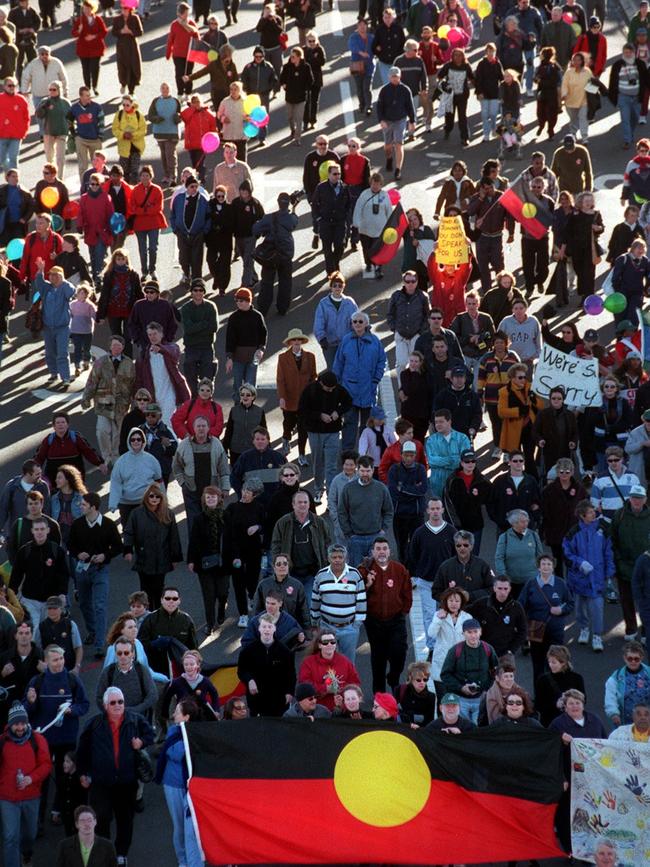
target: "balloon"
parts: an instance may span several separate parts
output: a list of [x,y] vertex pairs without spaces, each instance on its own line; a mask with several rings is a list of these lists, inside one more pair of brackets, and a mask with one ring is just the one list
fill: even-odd
[[254,138],[259,134],[259,130],[257,126],[253,123],[245,123],[243,127],[243,131],[245,136],[250,139],[250,138]]
[[210,131],[203,134],[201,141],[202,150],[207,154],[212,153],[218,149],[220,145],[220,136],[215,132]]
[[76,201],[70,201],[63,207],[62,211],[62,215],[64,219],[69,220],[73,220],[77,218],[79,214],[80,210],[80,204]]
[[580,37],[582,30],[581,25],[577,22],[573,22],[572,25],[573,30],[576,36],[576,37]]
[[267,110],[261,105],[256,107],[251,111],[250,116],[251,121],[260,122],[266,118],[268,114]]
[[118,212],[114,212],[110,218],[109,223],[111,230],[114,234],[120,234],[125,230],[126,226],[126,219],[124,215]]
[[258,128],[262,128],[268,126],[270,119],[270,117],[268,113],[267,113],[263,120],[254,122],[255,124]]
[[480,19],[484,19],[488,17],[492,12],[492,6],[489,0],[479,0],[477,11],[478,15]]
[[567,12],[562,15],[562,20],[566,23],[573,24],[574,20],[572,14]]
[[207,53],[207,57],[210,62],[216,61],[219,57],[219,52],[214,49],[210,49]]
[[339,165],[333,160],[325,160],[319,167],[319,177],[321,181],[327,180],[328,176],[329,167],[335,165]]
[[15,261],[21,258],[24,250],[25,242],[23,238],[13,238],[6,247],[6,255],[8,260]]
[[390,203],[394,206],[400,202],[401,198],[401,194],[397,189],[393,188],[393,189],[388,190],[388,196]]
[[395,243],[398,239],[398,234],[395,228],[389,227],[384,230],[382,238],[385,244],[391,245]]
[[50,186],[43,189],[41,193],[41,200],[43,205],[47,208],[52,209],[58,204],[60,197],[58,189]]
[[257,107],[261,105],[261,101],[259,95],[255,94],[250,94],[245,97],[243,104],[244,114],[250,115],[253,110]]
[[626,296],[619,292],[614,292],[605,299],[604,306],[607,311],[611,313],[616,314],[623,312],[627,306],[627,300]]
[[62,217],[56,214],[52,214],[51,225],[53,230],[58,232],[64,225],[64,221]]
[[451,28],[447,25],[443,25],[438,28],[437,34],[440,39],[445,38],[447,37]]
[[470,10],[475,10],[478,8],[478,4],[479,0],[467,0],[467,5]]
[[534,218],[537,212],[537,207],[533,203],[525,202],[522,207],[522,215],[526,218],[530,219]]
[[603,310],[605,305],[601,296],[595,295],[592,294],[586,297],[583,304],[584,312],[590,315],[599,315]]

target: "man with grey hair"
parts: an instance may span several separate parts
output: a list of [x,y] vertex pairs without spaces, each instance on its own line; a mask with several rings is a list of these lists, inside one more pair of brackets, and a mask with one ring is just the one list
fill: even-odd
[[464,530],[458,530],[454,536],[455,556],[445,560],[440,566],[432,583],[432,596],[437,600],[447,588],[456,587],[468,593],[470,601],[474,601],[478,599],[489,595],[495,576],[493,570],[487,562],[472,553],[474,545],[474,536],[471,532]]
[[319,571],[315,577],[311,599],[311,618],[318,627],[334,634],[337,638],[339,651],[354,664],[360,628],[360,624],[365,620],[367,608],[366,586],[363,578],[358,570],[347,563],[347,551],[346,546],[336,543],[328,547],[327,554],[329,565]]
[[308,604],[310,604],[315,575],[327,563],[327,546],[332,542],[329,526],[324,520],[311,512],[308,492],[296,491],[292,497],[292,511],[278,520],[273,529],[271,543],[272,556],[283,553],[289,554],[292,562],[291,574],[303,584]]
[[[61,93],[60,95],[67,98],[68,94],[68,80],[63,63],[51,54],[49,46],[40,46],[37,50],[37,56],[27,64],[22,73],[20,90],[23,95],[31,93],[35,115],[42,101],[48,98],[49,92],[49,85],[54,82],[60,83]],[[40,135],[44,133],[44,118],[38,118]]]
[[544,26],[542,30],[541,45],[555,48],[557,62],[561,68],[565,69],[572,55],[573,48],[577,40],[576,34],[572,26],[563,19],[563,7],[558,5],[552,7],[550,20]]

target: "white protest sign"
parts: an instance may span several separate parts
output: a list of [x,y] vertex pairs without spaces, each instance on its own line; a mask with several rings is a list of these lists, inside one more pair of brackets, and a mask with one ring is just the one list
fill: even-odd
[[565,404],[575,407],[601,406],[602,397],[599,386],[598,363],[595,359],[586,360],[571,356],[554,348],[548,344],[543,344],[541,354],[535,369],[532,386],[534,392],[540,397],[548,398],[551,388],[562,385],[566,395]]

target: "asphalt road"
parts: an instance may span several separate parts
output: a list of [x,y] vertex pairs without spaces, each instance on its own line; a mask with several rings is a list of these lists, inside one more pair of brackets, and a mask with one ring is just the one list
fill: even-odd
[[[94,441],[94,415],[80,411],[79,403],[84,377],[65,396],[44,390],[46,374],[41,342],[29,342],[23,328],[25,307],[22,300],[12,318],[11,332],[16,339],[5,353],[0,374],[1,401],[0,420],[0,480],[16,474],[23,460],[31,456],[48,427],[52,409],[64,407],[72,413],[74,426]],[[317,29],[328,56],[317,131],[326,132],[337,146],[356,133],[365,143],[365,150],[376,167],[383,167],[383,152],[376,118],[361,118],[355,113],[345,49],[356,15],[356,5],[349,0],[339,4],[334,0],[334,9],[319,16]],[[275,399],[275,357],[290,326],[311,332],[315,306],[324,291],[322,257],[310,249],[311,225],[305,204],[298,209],[300,217],[291,314],[285,318],[269,314],[269,352],[259,372],[260,400],[265,404],[273,438],[279,439],[281,418]],[[407,146],[401,190],[404,205],[418,207],[429,221],[433,213],[435,189],[448,172],[453,158],[465,158],[471,176],[478,176],[481,162],[496,155],[496,143],[461,148],[456,132],[444,142],[439,120],[426,138],[420,125],[415,142]],[[255,194],[269,208],[281,190],[293,191],[301,186],[302,161],[314,138],[304,135],[302,149],[289,147],[283,101],[273,100],[267,148],[251,148],[249,162],[254,172]],[[590,148],[597,178],[597,201],[608,231],[621,219],[616,190],[629,155],[620,150],[617,115],[607,103],[590,130]],[[129,864],[171,867],[175,864],[170,825],[160,788],[147,786],[145,813],[138,817]],[[618,606],[607,606],[606,651],[599,656],[576,646],[577,630],[571,624],[566,635],[575,657],[575,668],[584,674],[588,687],[590,709],[602,713],[603,680],[619,662],[622,643],[622,626]],[[399,258],[386,268],[383,282],[363,280],[361,255],[348,253],[343,262],[349,292],[370,316],[375,332],[381,337],[393,364],[392,340],[385,324],[386,299],[399,282]],[[145,23],[143,84],[135,93],[145,113],[162,80],[173,82],[173,67],[164,60],[165,38],[176,5],[169,2],[152,10],[152,17]],[[65,63],[73,95],[82,82],[80,66],[68,37],[72,3],[64,2],[59,18],[65,23],[41,37]],[[241,8],[238,25],[226,31],[237,50],[235,59],[240,70],[249,59],[255,40],[254,27],[262,6],[259,0]],[[217,637],[204,644],[203,651],[208,661],[225,662],[236,659],[239,634],[232,614]],[[157,271],[163,287],[174,290],[175,301],[183,301],[172,235],[162,235]],[[113,40],[109,38],[110,52],[102,64],[100,88],[108,125],[119,105],[119,90],[113,58]],[[126,607],[126,597],[138,582],[122,561],[112,566],[109,611],[111,618]],[[22,184],[32,186],[39,178],[44,155],[35,127],[22,151]],[[181,587],[184,608],[203,624],[200,596],[194,577],[183,567],[170,577]],[[526,128],[524,155],[539,147],[549,160],[563,133],[560,129],[554,143],[534,141],[534,103],[528,100],[523,115]],[[53,863],[53,850],[61,831],[49,827],[36,849],[34,865],[44,867]],[[618,55],[623,40],[615,14],[606,24],[610,61]],[[231,389],[222,369],[217,376],[217,398],[228,412]],[[84,680],[93,692],[99,667],[91,657],[84,665]],[[364,683],[370,689],[367,644],[363,644],[358,657]],[[231,294],[216,299],[222,324],[234,305]],[[79,187],[73,158],[68,158],[65,179],[74,193]],[[157,145],[150,139],[144,157],[160,173]],[[90,473],[89,486],[105,495],[108,486],[97,472]],[[493,473],[486,441],[478,440],[482,467]],[[530,686],[530,662],[521,658],[517,679]],[[494,537],[486,533],[481,554],[491,562],[494,550]],[[470,99],[470,129],[478,133],[478,102]],[[507,162],[504,174],[513,179],[528,163]],[[97,347],[106,348],[108,332],[100,327],[93,342]],[[519,260],[519,238],[507,258],[514,270]],[[178,485],[172,484],[169,494],[180,518]],[[393,382],[388,375],[381,396],[389,404]],[[611,326],[607,313],[589,321],[592,326]],[[232,287],[239,285],[240,263],[234,263]],[[134,238],[127,241],[134,262],[139,262]],[[117,157],[114,140],[108,139],[109,161]],[[223,358],[224,327],[218,336],[218,354]],[[573,309],[563,319],[578,320],[582,313]],[[483,51],[476,47],[469,55],[474,63]],[[482,43],[493,36],[488,21]],[[298,34],[293,25],[289,31],[291,45]],[[216,154],[208,157],[208,170],[216,163]],[[181,152],[181,166],[190,162]]]

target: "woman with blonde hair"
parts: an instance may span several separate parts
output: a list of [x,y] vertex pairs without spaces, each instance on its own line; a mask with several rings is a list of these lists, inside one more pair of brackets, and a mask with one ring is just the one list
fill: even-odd
[[183,674],[172,680],[163,696],[162,703],[162,712],[164,717],[168,718],[171,702],[177,703],[190,697],[197,703],[200,712],[199,719],[203,721],[213,721],[219,719],[219,697],[216,689],[210,680],[201,673],[201,667],[203,660],[201,653],[197,650],[188,650],[182,655]]
[[174,569],[183,557],[180,539],[174,515],[169,508],[166,496],[162,488],[157,484],[151,484],[146,490],[142,499],[142,504],[133,510],[129,516],[124,532],[125,560],[132,564],[131,569],[137,572],[140,580],[140,589],[146,592],[151,600],[161,599],[166,574]]
[[244,131],[244,125],[246,121],[244,109],[244,101],[242,95],[242,87],[240,81],[232,81],[229,87],[229,95],[222,100],[216,114],[218,122],[225,138],[236,145],[238,160],[247,161],[247,141]]

